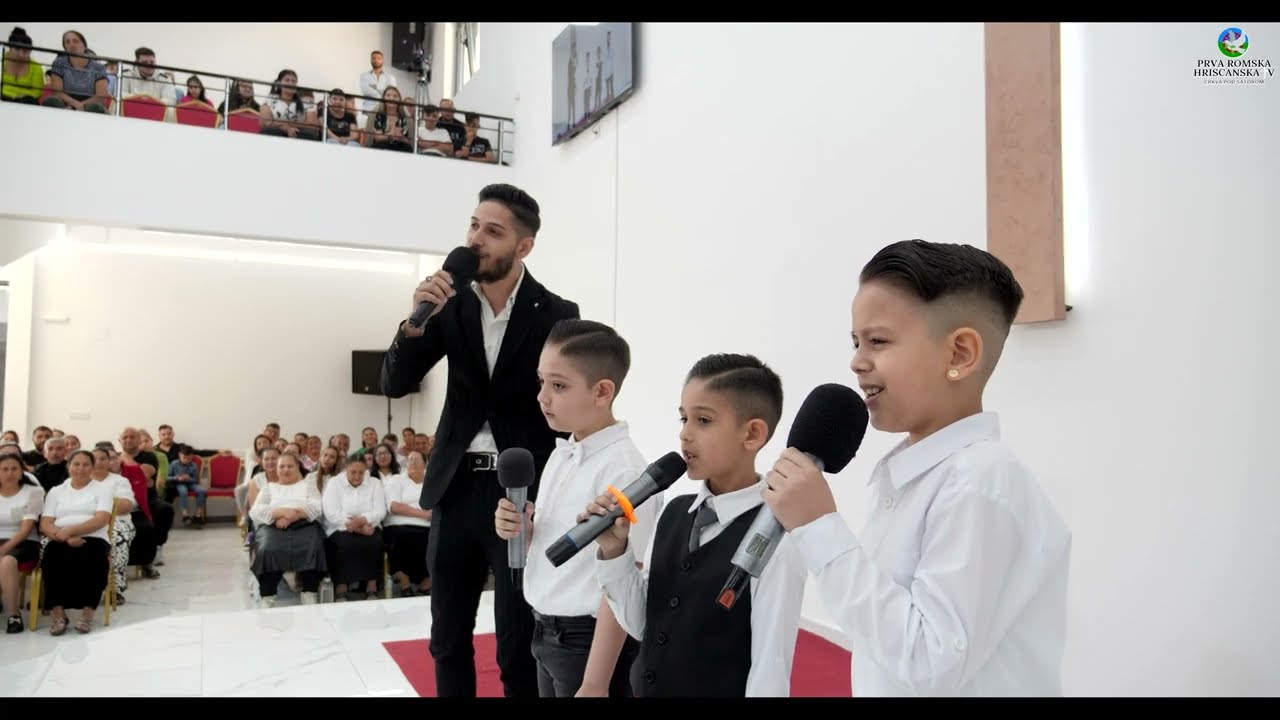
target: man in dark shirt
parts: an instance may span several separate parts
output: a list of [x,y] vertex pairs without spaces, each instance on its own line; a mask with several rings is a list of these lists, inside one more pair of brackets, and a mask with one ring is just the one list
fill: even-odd
[[63,483],[69,476],[66,460],[66,445],[65,438],[59,437],[50,437],[45,443],[45,462],[36,467],[33,474],[46,493],[53,488]]
[[45,462],[44,451],[44,442],[52,436],[52,431],[49,427],[41,425],[36,428],[33,432],[33,438],[34,446],[33,450],[23,453],[23,461],[29,470],[32,470]]
[[466,136],[465,126],[455,117],[453,100],[447,99],[442,99],[439,106],[440,116],[438,127],[443,128],[448,132],[453,142],[455,152],[462,147]]
[[329,94],[326,123],[328,131],[326,137],[327,143],[359,145],[359,135],[356,115],[347,111],[347,97],[343,90],[334,88]]

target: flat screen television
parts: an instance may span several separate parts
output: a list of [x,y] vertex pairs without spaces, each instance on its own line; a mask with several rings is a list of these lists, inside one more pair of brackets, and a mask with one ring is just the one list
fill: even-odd
[[553,42],[552,111],[553,145],[560,145],[590,127],[604,115],[634,93],[636,88],[634,44],[635,23],[570,24]]

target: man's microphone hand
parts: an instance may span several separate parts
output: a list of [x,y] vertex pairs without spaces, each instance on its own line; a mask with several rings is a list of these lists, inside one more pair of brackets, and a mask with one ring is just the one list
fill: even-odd
[[[626,517],[620,516],[614,522],[611,527],[597,536],[594,540],[599,547],[599,558],[606,560],[614,559],[622,555],[627,546],[630,524]],[[577,517],[578,522],[586,521],[592,515],[605,516],[617,509],[618,505],[615,497],[610,494],[603,494],[587,505],[586,510]]]
[[763,493],[764,500],[782,526],[788,531],[804,526],[819,518],[836,511],[834,497],[823,473],[806,454],[794,448],[788,448],[781,455],[765,479],[767,486]]
[[[516,538],[519,531],[520,517],[514,504],[506,498],[500,498],[495,514],[495,529],[498,536],[506,541]],[[535,507],[533,501],[526,501],[525,509],[525,520],[528,534],[532,533],[534,511]]]
[[443,269],[437,271],[423,280],[414,291],[411,313],[423,302],[434,304],[433,316],[439,312],[448,300],[456,294],[453,284],[452,275]]

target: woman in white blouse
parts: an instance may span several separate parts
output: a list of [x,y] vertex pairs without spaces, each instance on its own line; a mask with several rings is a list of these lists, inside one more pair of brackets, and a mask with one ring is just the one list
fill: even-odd
[[103,483],[114,498],[115,514],[114,524],[110,535],[112,543],[111,558],[114,580],[115,604],[120,605],[125,603],[124,591],[127,586],[126,570],[129,564],[130,545],[135,538],[137,530],[131,515],[137,502],[130,482],[121,475],[111,472],[111,452],[104,448],[98,448],[93,451],[94,465],[91,476],[95,482]]
[[426,559],[432,512],[421,508],[420,499],[426,466],[422,454],[411,450],[406,461],[406,474],[397,475],[385,481],[385,493],[388,505],[388,513],[383,523],[390,570],[401,591],[401,595],[407,597],[430,592],[431,584]]
[[373,475],[384,482],[391,477],[400,474],[401,470],[394,449],[394,445],[384,444],[379,445],[373,452],[374,458]]
[[302,605],[318,603],[318,588],[326,567],[323,529],[317,521],[323,514],[321,497],[314,484],[303,481],[300,462],[295,455],[282,455],[275,459],[277,480],[266,484],[257,495],[249,514],[255,523],[255,552],[251,567],[259,582],[260,607],[269,608],[275,605],[278,586],[285,572],[296,572],[302,586],[300,597]]
[[330,446],[321,451],[314,471],[307,475],[306,480],[316,486],[319,492],[323,493],[329,479],[343,472],[340,453],[337,448]]
[[386,514],[387,506],[382,482],[374,477],[370,477],[363,457],[354,454],[348,460],[345,474],[334,478],[327,484],[323,498],[325,531],[328,536],[325,547],[332,561],[330,575],[335,587],[335,600],[359,599],[358,591],[347,595],[348,588],[362,582],[366,583],[365,595],[369,599],[375,599],[383,565],[383,543],[380,525]]
[[82,609],[74,628],[81,633],[90,632],[94,615],[107,583],[110,550],[107,539],[107,527],[113,502],[113,494],[105,484],[94,482],[91,475],[94,464],[93,454],[80,450],[72,454],[68,462],[69,479],[48,492],[40,524],[41,533],[50,539],[45,549],[42,563],[46,602],[51,609],[52,618],[51,635],[60,635],[66,632],[68,621],[65,608]]
[[23,564],[34,564],[39,556],[38,532],[36,526],[43,508],[45,492],[37,483],[27,478],[21,456],[15,453],[0,454],[0,593],[3,597],[3,608],[7,621],[7,633],[14,634],[22,632],[24,625],[18,606],[23,582],[19,567]]

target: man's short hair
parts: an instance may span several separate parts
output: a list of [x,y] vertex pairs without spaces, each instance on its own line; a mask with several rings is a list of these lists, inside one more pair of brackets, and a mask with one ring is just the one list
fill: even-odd
[[148,47],[143,46],[135,49],[135,61],[140,59],[145,56],[155,57],[156,53]]
[[783,391],[781,379],[771,368],[754,356],[742,354],[714,354],[701,358],[689,372],[686,381],[701,379],[706,381],[708,389],[724,394],[729,400],[741,421],[759,418],[765,422],[768,428],[768,437],[771,438],[780,420],[783,403]]
[[510,184],[492,184],[482,189],[479,194],[479,202],[493,201],[502,205],[510,211],[519,225],[522,236],[536,236],[540,228],[540,209],[538,203],[526,192]]
[[578,319],[559,320],[552,328],[546,342],[547,346],[555,346],[593,385],[600,380],[607,379],[613,382],[616,396],[629,370],[630,362],[629,345],[612,327],[595,321]]

